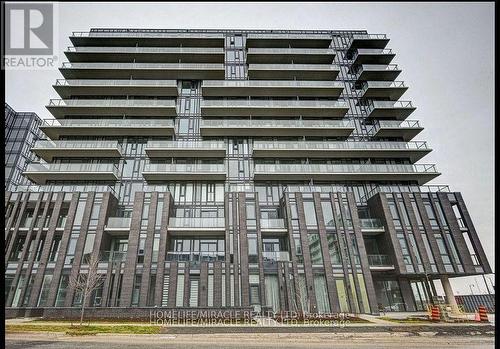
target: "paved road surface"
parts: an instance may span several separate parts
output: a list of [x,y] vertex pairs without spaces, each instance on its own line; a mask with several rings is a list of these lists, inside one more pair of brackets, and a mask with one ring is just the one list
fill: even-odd
[[7,334],[6,339],[6,349],[64,349],[68,348],[89,349],[101,349],[105,348],[114,349],[182,349],[243,348],[247,349],[278,348],[366,348],[376,348],[433,349],[440,348],[461,349],[472,348],[479,349],[494,348],[494,336],[434,336],[430,334],[411,335],[402,333],[386,333],[356,334],[351,333],[343,335],[321,334],[254,334],[212,335],[160,335],[150,336],[146,335],[138,336],[100,336],[70,337],[58,335],[34,335]]

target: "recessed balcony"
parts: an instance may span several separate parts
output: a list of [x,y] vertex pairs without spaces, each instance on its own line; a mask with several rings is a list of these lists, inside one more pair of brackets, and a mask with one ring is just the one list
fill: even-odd
[[223,33],[189,32],[184,32],[172,30],[150,29],[152,30],[138,29],[104,29],[100,30],[95,30],[88,32],[73,32],[70,39],[74,46],[142,46],[165,47],[224,47],[224,41],[225,37]]
[[226,154],[226,147],[224,141],[153,141],[149,140],[145,148],[145,152],[150,158],[161,157],[193,157],[200,158],[204,157],[215,158],[223,158]]
[[254,80],[331,80],[335,80],[340,72],[339,66],[331,64],[249,64],[248,73],[249,79]]
[[290,253],[287,251],[275,251],[271,252],[263,251],[262,254],[263,262],[266,263],[285,262],[289,262],[290,260]]
[[171,180],[218,180],[222,181],[226,179],[226,170],[224,164],[150,164],[145,165],[143,172],[143,177],[148,181]]
[[254,180],[259,181],[266,181],[270,180],[283,181],[307,180],[340,181],[357,181],[415,181],[420,184],[424,184],[440,174],[434,165],[422,164],[315,164],[256,164],[254,171]]
[[129,80],[123,79],[119,80],[79,79],[58,79],[53,87],[62,98],[68,98],[74,95],[112,95],[157,96],[162,96],[177,97],[178,93],[177,80]]
[[216,251],[211,252],[207,251],[199,252],[183,252],[167,251],[166,261],[185,262],[190,262],[194,264],[198,264],[201,262],[208,262],[223,261],[225,260],[225,256],[224,252],[214,252]]
[[188,80],[225,79],[225,71],[224,64],[212,63],[116,63],[106,62],[102,63],[96,62],[74,63],[68,62],[64,62],[60,70],[64,78],[69,79],[147,79],[156,80],[161,79]]
[[50,180],[71,181],[109,181],[109,182],[118,180],[118,169],[115,164],[95,163],[57,163],[51,164],[31,163],[23,173],[26,177],[37,184],[46,184],[46,181]]
[[332,36],[327,34],[301,33],[302,34],[280,33],[248,33],[246,41],[246,46],[249,48],[322,48],[328,48],[332,40]]
[[204,80],[202,86],[202,93],[204,97],[298,97],[331,97],[338,98],[344,89],[343,83],[339,81],[308,81],[286,80],[267,81],[263,80]]
[[346,120],[202,120],[200,131],[202,136],[246,136],[250,137],[255,136],[318,136],[341,137],[347,137],[354,131],[354,125],[350,122]]
[[215,218],[211,217],[202,218],[198,217],[170,217],[169,220],[168,227],[169,231],[172,230],[181,231],[186,230],[190,231],[194,230],[211,231],[225,231],[225,217],[219,217]]
[[40,130],[44,132],[48,138],[55,140],[62,136],[172,136],[175,130],[173,120],[159,119],[154,120],[142,119],[61,119],[57,120],[51,119],[46,119],[40,126]]
[[260,228],[262,233],[276,233],[283,232],[283,233],[287,232],[287,228],[285,226],[285,220],[282,218],[261,218],[260,221]]
[[400,75],[401,71],[397,65],[393,64],[384,65],[372,64],[362,64],[357,69],[355,73],[357,81],[393,81]]
[[388,45],[389,40],[385,34],[354,34],[350,40],[348,46],[349,49],[366,48],[370,48],[383,49]]
[[374,141],[366,142],[344,142],[332,141],[328,142],[314,141],[278,141],[272,142],[258,141],[254,141],[253,148],[253,158],[263,157],[296,158],[300,157],[309,158],[407,158],[413,162],[417,161],[426,155],[431,151],[426,142],[378,142]]
[[394,120],[376,120],[371,131],[374,137],[387,138],[401,138],[405,141],[410,141],[424,129],[420,126],[419,121],[415,120],[406,120],[402,121]]
[[107,223],[104,229],[108,232],[106,233],[114,232],[121,233],[130,231],[131,222],[131,218],[129,217],[109,217]]
[[251,64],[258,63],[285,64],[293,63],[306,64],[331,64],[335,56],[335,51],[329,48],[323,49],[316,49],[308,48],[310,49],[290,48],[249,48],[247,52],[246,61]]
[[368,259],[369,267],[371,271],[381,271],[394,270],[394,265],[389,255],[382,255],[379,254],[375,255],[367,255]]
[[381,220],[377,218],[361,218],[360,221],[361,231],[365,234],[377,234],[385,232],[385,228]]
[[381,98],[388,99],[392,101],[397,101],[405,93],[408,88],[403,81],[396,81],[392,82],[388,81],[368,81],[363,84],[361,92],[361,98]]
[[120,144],[116,141],[88,140],[90,141],[76,140],[55,141],[47,140],[38,140],[31,150],[37,155],[46,161],[51,162],[54,157],[62,158],[63,157],[70,157],[75,158],[79,157],[88,158],[95,158],[99,157],[110,158],[118,158],[122,156],[122,149]]
[[64,52],[69,61],[74,62],[133,62],[166,63],[224,63],[224,48],[202,47],[142,47],[138,46],[134,47],[107,47],[86,46],[82,47],[70,47]]
[[386,101],[370,100],[367,104],[367,118],[393,118],[399,120],[404,120],[412,113],[416,110],[410,101]]
[[136,116],[164,117],[171,116],[176,116],[176,103],[174,99],[170,100],[142,99],[55,99],[51,99],[47,108],[55,118],[61,118],[72,115],[105,116],[127,115]]
[[391,63],[395,55],[390,49],[357,49],[353,54],[352,61],[353,59],[352,66],[363,64],[387,64]]
[[201,106],[201,116],[210,117],[239,116],[260,116],[281,117],[302,116],[343,118],[349,109],[347,102],[341,101],[312,101],[308,100],[304,101],[300,100],[249,100],[243,99],[241,100],[203,100]]

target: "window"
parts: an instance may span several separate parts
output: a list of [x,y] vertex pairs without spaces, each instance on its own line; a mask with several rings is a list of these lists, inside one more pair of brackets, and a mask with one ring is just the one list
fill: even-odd
[[332,205],[330,201],[321,201],[322,212],[323,214],[324,219],[325,227],[329,228],[330,227],[335,227],[334,219],[333,214]]
[[321,247],[319,234],[317,233],[309,233],[308,235],[309,247],[311,259],[311,263],[314,265],[318,265],[323,264],[322,252]]
[[305,221],[307,226],[317,226],[316,215],[314,204],[314,202],[310,201],[304,201],[304,209]]

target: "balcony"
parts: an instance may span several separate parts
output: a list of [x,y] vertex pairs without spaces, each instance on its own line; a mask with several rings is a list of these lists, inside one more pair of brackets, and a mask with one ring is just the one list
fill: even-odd
[[145,150],[146,154],[151,158],[158,157],[200,157],[221,158],[225,157],[226,151],[226,147],[224,141],[152,141],[148,141]]
[[40,129],[51,139],[57,139],[61,136],[170,136],[174,134],[174,124],[172,120],[159,119],[155,120],[139,119],[63,119],[57,120],[51,119],[47,119],[40,125]]
[[383,224],[381,220],[377,218],[361,218],[360,221],[361,231],[364,233],[380,233],[385,231],[384,225]]
[[127,217],[109,217],[107,223],[105,227],[105,229],[108,233],[113,232],[128,232],[130,229],[131,222],[131,218]]
[[341,70],[337,65],[327,64],[249,64],[248,73],[249,79],[254,80],[330,80],[328,81],[335,80]]
[[393,59],[396,55],[389,49],[357,49],[354,53],[352,59],[353,61],[352,66],[363,64],[389,64]]
[[70,47],[64,52],[69,61],[74,62],[128,62],[169,63],[224,63],[224,48],[198,47],[142,47],[138,46],[132,47],[107,47],[88,46],[84,47]]
[[331,64],[335,56],[335,51],[329,48],[323,49],[308,49],[286,48],[249,48],[247,52],[246,62],[252,64],[256,63],[287,64],[291,63],[300,64]]
[[202,93],[204,97],[248,97],[252,96],[265,97],[331,97],[338,98],[344,89],[343,83],[339,81],[308,81],[286,80],[267,81],[263,80],[244,80],[240,81],[234,80],[205,80],[202,86]]
[[189,47],[224,47],[224,34],[220,33],[193,32],[169,30],[153,29],[99,29],[88,32],[75,32],[69,37],[74,46],[140,46],[176,47],[178,46]]
[[280,181],[297,181],[302,180],[337,181],[415,181],[420,184],[424,184],[441,174],[436,169],[435,165],[427,164],[320,164],[256,164],[254,171],[254,180],[259,181],[273,180]]
[[355,71],[357,81],[394,81],[398,77],[401,72],[397,65],[393,64],[384,65],[372,64],[364,64],[360,66],[356,72]]
[[354,125],[350,122],[346,120],[202,120],[200,131],[202,136],[243,136],[248,137],[257,136],[318,136],[347,137],[354,131]]
[[348,47],[349,49],[366,48],[384,49],[387,45],[389,41],[385,34],[354,34],[350,40]]
[[223,261],[225,260],[225,256],[224,252],[205,252],[167,252],[166,261],[185,262],[189,262],[197,264],[201,262],[208,262]]
[[111,262],[115,262],[119,263],[121,262],[125,262],[127,254],[127,252],[125,251],[101,251],[99,255],[99,262],[109,263]]
[[416,162],[431,151],[426,142],[378,142],[374,141],[366,142],[343,142],[333,141],[329,142],[315,141],[277,141],[273,142],[259,141],[254,141],[253,148],[253,158],[265,157],[296,158],[301,157],[316,158],[354,158],[358,157],[363,158],[409,158],[412,162]]
[[369,264],[370,270],[375,271],[393,270],[394,269],[394,265],[389,255],[382,255],[379,254],[375,255],[367,255]]
[[320,117],[330,117],[339,118],[344,117],[349,108],[347,102],[341,101],[323,101],[273,100],[203,100],[201,104],[201,116],[210,117],[239,116],[258,116],[281,117],[301,116]]
[[367,117],[372,118],[394,118],[397,120],[403,120],[405,119],[416,110],[410,101],[385,101],[371,100],[366,103],[367,109]]
[[372,132],[375,137],[387,138],[388,137],[394,137],[401,138],[405,141],[409,141],[419,134],[423,129],[417,120],[406,120],[402,121],[392,120],[376,120]]
[[118,80],[80,79],[72,80],[58,79],[53,87],[62,98],[69,98],[73,95],[111,95],[158,96],[176,97],[178,95],[177,80],[133,80],[127,79]]
[[60,141],[38,140],[31,150],[37,155],[46,161],[51,162],[54,157],[74,157],[95,158],[99,157],[112,158],[118,158],[122,156],[122,150],[121,145],[118,144],[118,141],[100,141],[96,140],[86,141]]
[[289,262],[290,260],[290,255],[288,251],[277,251],[273,252],[262,252],[262,257],[264,262],[270,263],[281,262]]
[[88,181],[107,181],[109,182],[118,180],[118,170],[115,164],[91,163],[58,163],[52,164],[30,163],[23,175],[24,175],[37,184],[46,184],[47,180],[75,181],[79,181],[83,180]]
[[260,224],[261,230],[263,233],[270,232],[274,233],[279,232],[287,232],[287,230],[285,226],[285,223],[283,218],[273,218],[275,219],[267,218],[261,218],[260,220]]
[[208,63],[112,63],[108,62],[102,63],[97,62],[87,63],[75,63],[65,62],[60,69],[61,73],[65,79],[147,79],[156,80],[160,79],[187,80],[225,79],[225,71],[224,64]]
[[211,218],[204,218],[196,217],[198,218],[188,217],[170,217],[168,227],[169,231],[173,230],[178,231],[188,230],[189,231],[197,230],[210,231],[225,231],[225,217]]
[[328,48],[332,40],[332,36],[327,34],[305,33],[298,34],[284,33],[250,33],[247,35],[246,46],[249,48],[322,48]]
[[392,101],[397,101],[405,93],[408,88],[403,81],[396,81],[392,82],[388,81],[368,81],[363,84],[361,92],[361,98],[381,98],[388,99]]
[[143,171],[143,176],[147,181],[168,180],[218,180],[222,181],[226,179],[226,170],[224,164],[146,164]]
[[63,118],[68,115],[105,116],[115,116],[120,115],[158,117],[176,116],[176,103],[174,99],[170,100],[142,99],[55,99],[51,99],[47,108],[55,118]]

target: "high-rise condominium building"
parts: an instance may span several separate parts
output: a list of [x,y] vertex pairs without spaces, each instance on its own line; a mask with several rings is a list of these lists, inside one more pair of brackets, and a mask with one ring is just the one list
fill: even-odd
[[5,169],[5,190],[16,190],[16,186],[21,185],[27,185],[32,184],[23,174],[29,163],[38,160],[37,156],[30,150],[38,139],[42,138],[42,134],[39,128],[42,121],[35,112],[15,112],[6,102],[5,104]]
[[63,310],[81,305],[82,295],[69,284],[70,277],[87,271],[90,260],[100,259],[99,272],[106,277],[87,302],[96,309],[122,307],[122,314],[149,308],[239,309],[243,308],[329,312],[369,313],[423,310],[436,294],[434,281],[442,283],[449,303],[454,302],[448,278],[492,272],[462,196],[444,186],[423,185],[440,174],[433,164],[416,163],[431,151],[426,142],[414,140],[423,129],[417,120],[407,120],[416,109],[410,101],[400,100],[408,86],[397,78],[401,72],[386,35],[349,31],[93,29],[89,32],[74,32],[70,37],[73,46],[65,51],[68,61],[60,69],[63,78],[53,85],[61,99],[50,100],[47,108],[54,117],[40,125],[49,140],[38,141],[32,149],[41,159],[23,172],[37,185],[6,193],[6,307],[13,308]]

